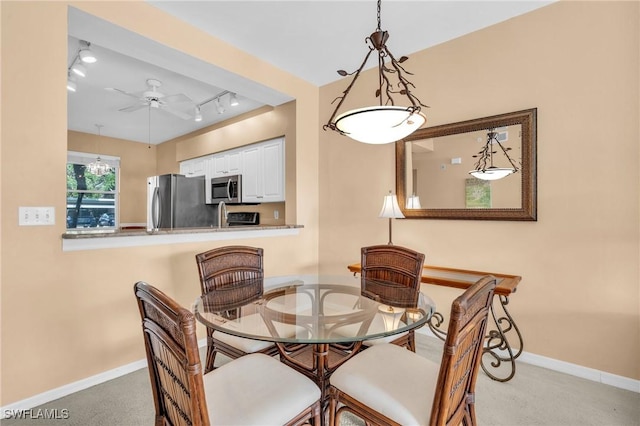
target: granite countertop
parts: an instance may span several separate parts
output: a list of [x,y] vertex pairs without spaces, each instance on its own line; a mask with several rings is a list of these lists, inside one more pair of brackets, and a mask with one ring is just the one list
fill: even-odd
[[217,233],[244,231],[269,230],[303,228],[303,225],[253,225],[249,226],[236,226],[217,228],[219,227],[197,228],[163,229],[152,231],[147,231],[146,229],[102,230],[90,228],[68,231],[61,235],[63,239],[109,238],[120,237],[139,237],[139,236],[192,234]]

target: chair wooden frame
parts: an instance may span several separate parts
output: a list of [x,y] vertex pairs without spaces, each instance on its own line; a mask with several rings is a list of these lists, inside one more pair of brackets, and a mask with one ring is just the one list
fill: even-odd
[[209,421],[196,333],[195,317],[192,313],[149,284],[138,282],[134,287],[142,322],[147,359],[155,406],[155,425],[159,426],[184,424],[201,425],[208,425]]
[[[207,406],[203,376],[196,333],[195,315],[155,287],[143,282],[138,282],[133,286],[142,320],[142,327],[155,408],[155,426],[210,426],[210,420]],[[321,424],[321,403],[319,399],[286,422],[286,426],[297,426],[311,423],[317,426]]]
[[[220,288],[228,288],[239,282],[264,278],[263,257],[263,248],[235,245],[211,249],[195,256],[199,274],[202,295]],[[213,370],[216,354],[220,352],[233,359],[238,358],[248,354],[242,350],[213,337],[214,330],[207,328],[207,353],[205,365],[205,373]],[[274,344],[257,352],[273,356],[278,354],[278,349]]]
[[[416,298],[418,298],[425,255],[405,247],[394,245],[375,245],[361,248],[361,277],[363,296],[372,297],[366,290],[364,284],[365,280],[378,280],[390,281],[416,290]],[[397,345],[406,347],[415,353],[415,334],[412,330],[390,342]],[[387,300],[384,302],[392,304],[393,300]],[[366,341],[362,348],[367,348]]]
[[[495,276],[485,276],[470,287],[452,303],[449,325],[433,399],[429,422],[429,426],[450,426],[462,424],[472,426],[477,424],[475,409],[475,386],[481,360],[485,332],[496,283]],[[363,419],[370,424],[400,426],[397,422],[378,412],[373,407],[369,407],[331,384],[330,389],[330,425],[335,425],[343,411],[348,411]],[[384,365],[386,369],[397,367],[402,372],[403,365]],[[357,356],[345,363],[345,366],[357,360]],[[376,374],[375,370],[371,372],[372,376]]]

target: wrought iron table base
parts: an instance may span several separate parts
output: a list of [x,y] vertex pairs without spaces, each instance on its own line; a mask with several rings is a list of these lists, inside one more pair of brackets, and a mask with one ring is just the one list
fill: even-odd
[[[501,313],[496,313],[495,303],[491,307],[491,315],[496,328],[489,330],[485,338],[485,344],[481,366],[483,370],[491,379],[502,382],[508,381],[514,377],[516,370],[515,360],[520,356],[523,350],[523,341],[522,336],[512,316],[508,311],[507,307],[509,300],[508,296],[498,295]],[[444,341],[446,337],[446,331],[440,328],[444,322],[444,318],[441,313],[435,312],[432,316],[428,324],[430,329],[436,337]],[[510,343],[507,334],[513,335],[514,331],[518,343],[515,349]],[[507,363],[507,374],[503,375],[499,374],[505,369],[500,369],[504,363]]]

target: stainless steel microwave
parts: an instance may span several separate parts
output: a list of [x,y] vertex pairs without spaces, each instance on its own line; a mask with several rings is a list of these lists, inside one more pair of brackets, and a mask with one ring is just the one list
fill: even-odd
[[231,175],[229,176],[213,178],[211,180],[211,197],[210,204],[217,204],[220,202],[224,202],[227,204],[238,204],[242,203],[242,175]]

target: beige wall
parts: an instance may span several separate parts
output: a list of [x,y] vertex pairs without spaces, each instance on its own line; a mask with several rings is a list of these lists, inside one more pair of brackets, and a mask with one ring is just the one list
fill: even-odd
[[[414,55],[405,65],[415,73],[416,93],[430,108],[427,112],[430,126],[533,107],[538,107],[539,221],[526,223],[512,222],[394,220],[394,242],[425,251],[428,263],[523,275],[523,282],[509,304],[525,336],[526,351],[640,380],[637,361],[640,357],[639,326],[639,211],[638,2],[562,2]],[[2,34],[1,257],[2,406],[143,358],[144,354],[132,288],[134,281],[145,280],[172,294],[188,307],[199,291],[193,256],[213,245],[200,243],[62,253],[60,236],[64,231],[63,219],[51,227],[17,227],[18,206],[51,205],[64,212],[64,167],[67,147],[65,74],[67,37],[65,2],[1,2]],[[377,218],[383,195],[395,186],[393,146],[367,146],[321,130],[334,97],[344,88],[345,81],[316,89],[139,2],[85,2],[75,4],[85,11],[231,71],[283,91],[296,98],[295,195],[296,222],[306,226],[299,236],[238,241],[265,248],[265,264],[269,275],[315,271],[319,260],[323,272],[346,272],[346,265],[359,259],[360,246],[387,242],[387,222]],[[157,168],[171,167],[169,159],[178,157],[176,145],[159,146]],[[23,67],[31,61],[25,45],[38,45],[42,57],[38,67]],[[441,306],[446,306],[455,292],[431,291]],[[354,90],[375,85],[371,73],[363,76]],[[488,66],[488,58],[504,58],[505,68]],[[492,241],[491,248],[478,249],[477,241]],[[354,94],[348,109],[364,97]]]
[[[639,173],[639,2],[559,2],[525,15],[412,55],[405,64],[416,87],[415,94],[431,108],[426,110],[428,125],[437,125],[536,107],[538,111],[538,222],[415,220],[394,220],[394,243],[423,251],[429,264],[522,275],[523,279],[509,306],[523,332],[528,352],[640,380]],[[384,194],[395,186],[393,145],[367,146],[327,132],[321,136],[321,258],[323,271],[343,271],[347,263],[359,261],[360,246],[387,242],[387,222],[377,217]],[[347,84],[343,81],[321,88],[321,117],[330,117],[330,102]],[[443,311],[456,292],[431,289]],[[355,84],[357,94],[376,85],[373,79]]]
[[[12,403],[144,358],[139,319],[132,288],[136,281],[145,280],[175,296],[180,303],[189,306],[200,291],[193,255],[213,247],[213,243],[190,243],[152,247],[62,252],[61,234],[65,231],[65,169],[67,146],[66,90],[67,2],[1,2],[2,81],[1,212],[1,323],[2,329],[0,406]],[[238,240],[232,242],[265,248],[265,268],[268,275],[315,272],[318,264],[318,167],[319,89],[202,33],[142,2],[81,2],[74,5],[87,12],[233,72],[274,88],[296,99],[294,132],[297,142],[289,156],[298,185],[293,206],[297,222],[305,226],[298,236]],[[18,227],[18,206],[54,206],[57,214],[56,226],[36,227]],[[158,169],[175,167],[176,147],[169,145],[163,150],[158,148]],[[24,64],[32,62],[28,47],[36,45],[42,53],[38,66],[24,68]]]
[[147,192],[146,177],[156,175],[156,146],[120,139],[94,135],[80,132],[68,131],[68,149],[72,151],[85,152],[97,154],[116,156],[121,158],[119,204],[120,214],[119,219],[121,224],[128,223],[146,223],[146,202]]

